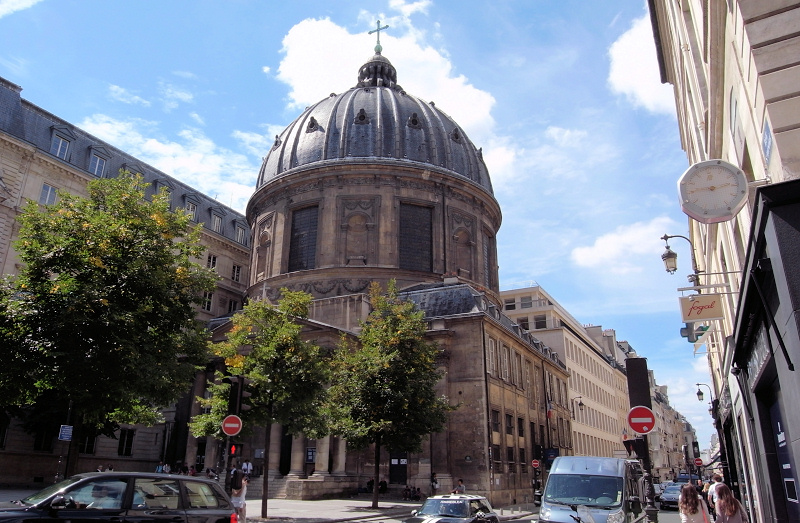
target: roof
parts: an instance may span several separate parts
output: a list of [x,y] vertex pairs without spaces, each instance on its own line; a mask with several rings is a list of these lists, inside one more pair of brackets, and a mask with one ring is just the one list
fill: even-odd
[[405,92],[396,82],[396,71],[389,61],[378,52],[360,68],[357,85],[344,93],[331,95],[308,108],[278,136],[264,158],[258,178],[257,188],[287,174],[327,165],[370,163],[386,163],[437,171],[471,181],[493,196],[490,178],[480,150],[471,142],[462,128],[449,116],[435,106],[434,102],[425,102]]

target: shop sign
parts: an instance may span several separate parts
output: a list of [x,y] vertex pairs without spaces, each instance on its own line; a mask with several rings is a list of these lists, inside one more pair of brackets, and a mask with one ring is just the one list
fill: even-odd
[[701,321],[723,319],[722,301],[719,294],[697,294],[691,296],[679,298],[682,316],[682,321],[688,323]]

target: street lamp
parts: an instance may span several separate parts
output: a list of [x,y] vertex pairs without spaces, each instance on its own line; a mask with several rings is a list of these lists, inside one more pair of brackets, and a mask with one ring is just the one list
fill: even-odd
[[693,244],[689,238],[681,235],[670,235],[666,234],[660,238],[665,241],[665,251],[662,255],[662,259],[665,269],[668,273],[673,274],[677,271],[677,254],[671,250],[667,240],[677,237],[686,240],[690,245],[690,251],[693,273],[694,274],[688,276],[689,281],[695,284],[699,283],[699,270],[697,266]]
[[578,400],[578,407],[581,412],[584,410],[585,405],[582,401],[582,396],[577,396],[571,400],[572,406],[572,419],[575,420],[576,418],[576,414],[575,410],[574,405],[575,400]]
[[696,393],[698,400],[702,402],[704,397],[704,393],[700,390],[700,386],[704,386],[708,388],[712,400],[713,402],[713,394],[711,389],[709,385],[702,383],[698,383],[695,385],[699,388],[698,389]]

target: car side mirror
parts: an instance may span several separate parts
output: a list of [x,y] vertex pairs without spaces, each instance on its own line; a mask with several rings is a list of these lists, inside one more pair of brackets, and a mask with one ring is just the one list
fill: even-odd
[[68,496],[58,495],[53,498],[50,504],[50,509],[55,510],[59,510],[71,508],[76,508],[76,504],[72,498]]
[[412,517],[417,515],[418,511],[416,510],[412,510],[411,515]]

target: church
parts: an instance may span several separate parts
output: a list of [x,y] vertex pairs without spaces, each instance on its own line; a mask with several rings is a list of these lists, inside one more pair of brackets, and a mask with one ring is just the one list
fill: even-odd
[[[426,102],[405,91],[398,83],[398,73],[377,45],[373,56],[358,70],[355,85],[344,93],[332,95],[309,107],[276,137],[264,160],[246,214],[253,241],[247,299],[277,300],[282,288],[307,292],[314,297],[305,336],[321,345],[337,343],[340,333],[357,333],[370,308],[366,294],[369,283],[396,280],[401,296],[425,311],[429,339],[437,341],[442,352],[437,363],[443,375],[437,390],[460,408],[449,414],[445,432],[429,435],[420,454],[386,454],[381,478],[400,489],[408,484],[429,494],[431,473],[436,473],[441,492],[447,492],[462,478],[469,492],[482,494],[498,505],[533,501],[531,459],[572,452],[566,365],[559,356],[503,314],[499,291],[496,235],[501,223],[501,213],[481,151],[470,140],[462,128],[431,101]],[[373,465],[372,451],[348,452],[345,442],[330,436],[321,440],[287,439],[274,426],[273,449],[253,449],[256,466],[264,452],[270,452],[270,495],[309,499],[357,491],[370,478]],[[257,431],[244,453],[264,439]],[[224,336],[225,324],[217,328],[214,336]]]
[[[223,339],[231,316],[247,300],[278,300],[281,288],[309,292],[314,298],[303,336],[326,348],[336,345],[342,333],[356,335],[370,310],[367,292],[370,283],[395,280],[402,297],[413,301],[425,312],[429,339],[437,342],[441,351],[437,364],[443,376],[436,390],[459,408],[449,414],[445,431],[428,436],[419,454],[385,453],[381,473],[392,491],[410,485],[431,495],[431,475],[436,472],[440,493],[447,492],[462,478],[469,493],[482,494],[500,506],[533,500],[533,481],[541,478],[530,462],[573,453],[566,366],[559,355],[505,315],[499,291],[496,235],[503,219],[482,154],[458,124],[431,101],[424,101],[401,89],[396,70],[377,45],[374,54],[354,74],[354,86],[342,94],[333,94],[306,109],[276,137],[265,157],[245,216],[21,98],[21,87],[0,78],[0,136],[0,259],[3,273],[14,274],[19,265],[11,244],[17,231],[14,221],[25,198],[50,204],[57,188],[84,195],[86,183],[96,177],[113,176],[121,168],[140,173],[156,188],[168,187],[174,207],[186,208],[203,227],[203,242],[208,248],[207,266],[216,268],[221,276],[217,291],[206,296],[197,317],[208,324],[213,339]],[[248,493],[257,498],[267,475],[272,497],[311,499],[353,494],[370,479],[373,467],[372,451],[352,452],[334,435],[317,440],[284,434],[280,426],[272,426],[272,448],[263,449],[263,429],[237,441],[242,449],[239,459],[253,462],[256,472]],[[101,437],[78,444],[77,471],[90,470],[113,463],[116,470],[151,471],[161,461],[206,468],[220,462],[221,441],[190,436],[186,422],[201,410],[197,402],[214,370],[211,364],[184,398],[165,412],[166,422],[154,427],[122,426],[117,440]],[[28,435],[11,418],[0,420],[0,482],[19,484],[49,483],[67,451],[51,427]],[[271,470],[262,470],[267,452]]]

